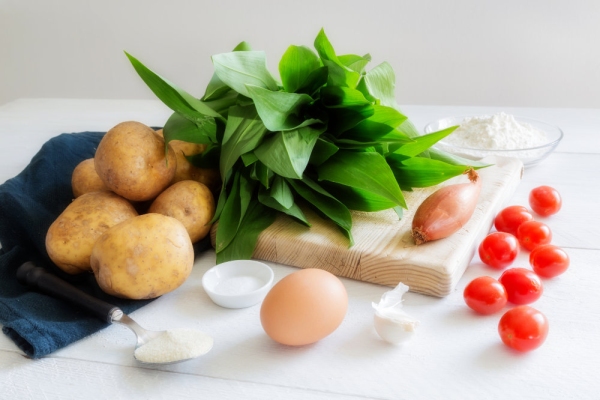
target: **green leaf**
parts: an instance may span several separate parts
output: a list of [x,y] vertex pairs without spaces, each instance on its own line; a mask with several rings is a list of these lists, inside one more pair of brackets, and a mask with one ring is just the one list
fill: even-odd
[[389,200],[396,205],[406,208],[406,203],[393,173],[385,159],[381,154],[374,152],[365,152],[339,151],[326,162],[318,167],[318,172],[319,180],[326,180],[369,192]]
[[240,223],[245,214],[250,203],[255,182],[245,178],[240,172],[235,174],[233,184],[225,203],[219,219],[219,225],[217,231],[215,243],[215,249],[217,253],[221,251],[228,246],[236,235],[240,226]]
[[394,153],[407,156],[412,157],[416,156],[427,150],[436,143],[444,138],[450,134],[458,128],[458,126],[453,126],[440,131],[420,136],[414,137],[414,141],[412,143],[408,143],[397,149]]
[[276,176],[273,181],[273,183],[269,191],[269,195],[275,200],[283,207],[287,209],[291,207],[294,203],[294,199],[293,194],[291,190],[285,181],[281,176]]
[[395,109],[390,107],[378,105],[373,106],[374,111],[373,115],[358,124],[343,134],[344,138],[357,140],[370,141],[376,140],[384,137],[389,134],[388,141],[402,141],[406,143],[413,141],[408,137],[395,129],[408,118]]
[[219,167],[221,151],[221,146],[217,143],[210,143],[202,153],[189,156],[186,156],[186,159],[193,165],[199,168],[218,169]]
[[453,165],[470,166],[476,169],[484,168],[493,165],[478,161],[472,160],[451,154],[432,148],[428,150],[429,158],[447,163]]
[[258,113],[265,126],[271,131],[278,131],[294,129],[300,126],[306,126],[318,122],[317,120],[305,120],[303,117],[303,107],[309,104],[313,101],[311,97],[305,94],[290,93],[278,91],[274,91],[251,85],[247,85],[247,89],[250,96],[254,101]]
[[327,83],[328,77],[328,67],[324,66],[311,72],[309,75],[301,85],[296,91],[296,93],[304,93],[310,95],[312,98],[316,92]]
[[312,206],[323,215],[331,220],[340,228],[342,232],[349,240],[349,246],[352,246],[354,243],[351,231],[352,224],[352,220],[350,212],[346,206],[326,191],[320,186],[305,175],[302,180],[286,179],[289,185],[303,198]]
[[212,118],[204,123],[199,125],[195,123],[175,112],[170,117],[165,124],[163,131],[166,144],[172,140],[180,140],[192,143],[203,144],[208,144],[216,142],[216,123]]
[[328,82],[333,86],[344,86],[352,88],[355,88],[360,79],[361,74],[345,66],[338,58],[333,47],[322,28],[315,40],[314,45],[324,65],[329,68],[329,78]]
[[320,137],[317,141],[314,147],[309,160],[309,164],[318,166],[327,160],[340,149],[337,146],[330,142],[325,140]]
[[416,187],[420,188],[432,186],[440,183],[446,180],[464,173],[469,168],[462,165],[453,165],[440,161],[422,157],[405,158],[405,156],[394,154],[387,156],[387,160],[402,190],[411,190]]
[[304,46],[297,46],[291,45],[287,50],[282,57],[279,64],[279,70],[284,90],[290,93],[295,93],[303,84],[313,71],[321,67],[320,61],[316,54],[310,49]]
[[287,178],[300,179],[309,161],[312,150],[320,134],[323,132],[324,128],[317,129],[312,126],[309,126],[283,132],[277,132],[265,139],[263,143],[253,151],[259,160],[277,174]]
[[398,217],[399,221],[400,220],[403,218],[404,210],[402,207],[394,207],[393,209],[396,213]]
[[332,182],[322,181],[322,186],[331,193],[335,193],[336,196],[348,209],[353,210],[369,212],[374,212],[388,209],[398,207],[396,203],[386,198],[370,192],[356,188],[335,183]]
[[364,56],[360,56],[352,54],[344,55],[338,56],[338,60],[345,66],[354,71],[362,74],[366,66],[371,60],[371,57],[368,53]]
[[275,91],[278,90],[278,85],[267,69],[266,64],[265,53],[260,51],[238,51],[227,53],[217,54],[212,57],[215,72],[222,82],[244,96],[251,97],[247,90],[247,84],[252,85]]
[[380,100],[380,104],[389,107],[395,108],[397,105],[395,97],[395,74],[392,67],[387,62],[383,62],[368,72],[364,77],[364,81],[369,94],[373,97]]
[[[221,81],[221,80],[215,72],[213,75],[207,87],[204,95],[202,99],[204,101],[208,101],[218,99],[224,95],[232,89]],[[250,45],[246,42],[240,42],[232,51],[251,51]]]
[[369,105],[371,104],[364,96],[361,92],[355,89],[344,87],[327,86],[321,90],[321,101],[324,106],[328,108],[338,108],[357,107]]
[[215,213],[209,224],[214,224],[220,217],[228,198],[226,188],[226,184],[225,180],[222,184],[221,190],[220,190],[216,206]]
[[306,217],[298,205],[293,202],[290,207],[286,208],[280,202],[270,195],[270,191],[262,187],[259,191],[258,198],[260,202],[266,206],[275,210],[286,214],[290,216],[307,227],[311,226]]
[[338,135],[354,127],[374,114],[374,106],[369,104],[364,106],[357,107],[337,108],[330,108],[328,111],[329,116],[328,127],[328,132]]
[[250,165],[251,165],[257,161],[258,159],[254,154],[253,152],[249,152],[241,155],[242,161],[245,167],[247,167]]
[[[260,233],[270,226],[275,221],[276,215],[276,211],[266,207],[255,199],[249,206],[245,215],[235,236],[227,247],[217,253],[216,258],[217,264],[232,260],[245,259],[250,259],[254,252]],[[217,235],[221,227],[221,221],[217,228]]]
[[242,154],[254,150],[261,141],[267,130],[260,119],[256,110],[253,106],[242,107],[238,106],[234,106],[230,109],[222,145],[220,165],[221,176],[224,177]]
[[257,160],[252,166],[251,174],[251,178],[255,180],[260,182],[267,190],[270,186],[270,180],[274,175],[273,171],[272,171],[261,162]]
[[163,103],[174,111],[195,122],[199,123],[210,117],[223,120],[221,115],[205,104],[188,93],[169,82],[153,72],[134,57],[125,52],[131,63],[138,74],[153,92]]

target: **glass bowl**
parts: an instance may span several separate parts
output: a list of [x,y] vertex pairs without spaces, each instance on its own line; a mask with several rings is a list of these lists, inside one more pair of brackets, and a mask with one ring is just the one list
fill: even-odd
[[[463,147],[447,143],[443,140],[437,143],[434,147],[446,152],[469,159],[476,160],[489,156],[498,156],[516,158],[520,159],[523,163],[525,167],[530,167],[539,163],[552,153],[563,137],[563,132],[559,127],[537,120],[525,117],[515,117],[516,122],[526,123],[546,133],[547,142],[541,145],[534,147],[520,149],[502,150],[494,150]],[[459,125],[467,118],[472,116],[456,116],[439,119],[428,123],[424,128],[425,134],[431,133],[448,128],[452,126]]]

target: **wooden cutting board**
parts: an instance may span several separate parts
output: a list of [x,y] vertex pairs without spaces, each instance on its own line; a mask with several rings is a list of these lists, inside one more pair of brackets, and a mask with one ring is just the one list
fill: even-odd
[[482,189],[476,210],[467,224],[459,231],[448,238],[416,246],[411,235],[411,225],[414,213],[423,200],[440,187],[454,183],[467,182],[466,176],[459,176],[437,186],[404,193],[408,208],[400,221],[393,210],[377,212],[353,212],[353,222],[352,233],[356,244],[349,248],[347,240],[332,222],[323,219],[309,210],[304,210],[312,226],[308,228],[282,215],[259,236],[254,258],[302,268],[320,268],[339,276],[389,286],[396,286],[400,281],[409,286],[411,291],[442,297],[451,293],[470,262],[478,245],[490,230],[495,216],[519,184],[523,173],[523,164],[519,160],[507,158],[489,158],[484,160],[495,165],[478,171],[482,180]]

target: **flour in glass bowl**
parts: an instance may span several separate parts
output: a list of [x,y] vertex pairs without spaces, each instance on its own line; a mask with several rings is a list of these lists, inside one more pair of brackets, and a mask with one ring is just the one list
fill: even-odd
[[544,145],[547,141],[546,133],[526,123],[516,121],[512,115],[503,113],[499,113],[491,116],[470,117],[465,118],[458,129],[444,139],[444,143],[451,145],[465,148],[491,150],[514,150],[530,148]]

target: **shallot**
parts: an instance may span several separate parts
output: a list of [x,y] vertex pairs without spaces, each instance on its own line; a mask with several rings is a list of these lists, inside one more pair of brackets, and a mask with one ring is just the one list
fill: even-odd
[[471,217],[476,207],[481,187],[481,180],[475,170],[471,168],[464,173],[468,175],[470,182],[446,186],[438,190],[425,199],[416,212],[412,224],[412,235],[417,245],[450,236],[464,226]]

